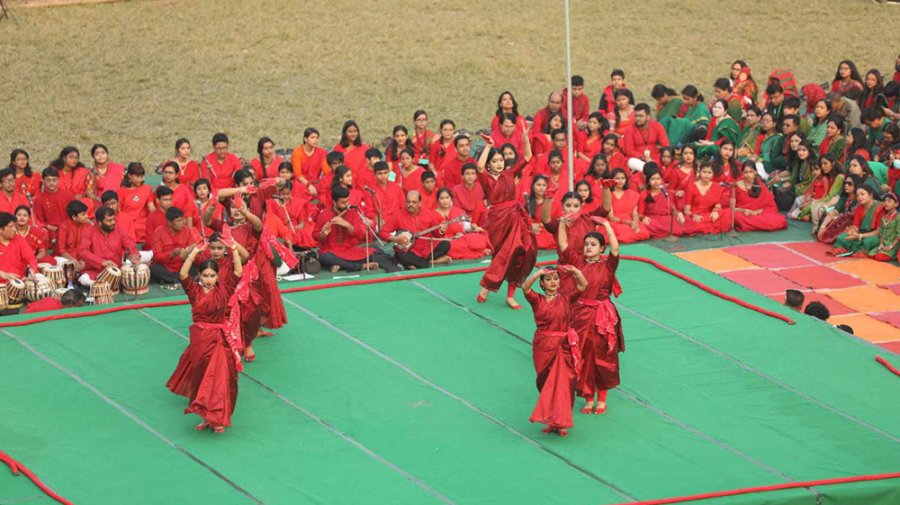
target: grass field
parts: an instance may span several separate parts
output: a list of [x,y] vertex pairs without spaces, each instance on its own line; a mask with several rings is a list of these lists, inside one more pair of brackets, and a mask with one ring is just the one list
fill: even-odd
[[[544,104],[548,92],[564,85],[564,21],[561,1],[403,2],[396,0],[337,0],[329,2],[210,0],[133,1],[117,3],[14,10],[18,23],[0,22],[0,153],[19,146],[30,150],[34,166],[43,166],[63,145],[76,144],[85,152],[96,141],[109,145],[114,160],[157,162],[170,155],[177,137],[189,136],[197,151],[207,151],[212,132],[222,130],[231,134],[234,151],[253,157],[257,138],[269,134],[281,147],[298,144],[303,128],[316,125],[323,133],[323,144],[333,145],[343,120],[353,117],[361,123],[364,140],[371,142],[387,136],[394,124],[411,124],[411,111],[423,107],[431,113],[432,127],[443,117],[453,117],[462,128],[486,127],[500,91],[510,89],[519,99],[521,112],[531,113]],[[839,59],[853,58],[863,72],[872,67],[891,70],[898,48],[886,42],[886,28],[900,24],[900,8],[858,0],[833,0],[812,2],[668,0],[632,2],[572,0],[573,72],[584,75],[593,104],[613,67],[623,67],[639,99],[648,99],[651,85],[661,81],[677,88],[692,82],[708,93],[715,77],[725,76],[733,59],[746,59],[760,81],[776,66],[792,67],[800,83],[830,80]]]

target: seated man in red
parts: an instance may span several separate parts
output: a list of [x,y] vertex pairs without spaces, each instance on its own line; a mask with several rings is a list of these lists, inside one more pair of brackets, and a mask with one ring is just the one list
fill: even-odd
[[[589,114],[591,113],[588,95],[584,94],[584,80],[582,76],[578,75],[573,75],[571,79],[572,111],[573,120],[578,128],[582,130],[586,129]],[[565,94],[570,91],[564,88],[563,93],[562,113],[564,121],[568,121],[568,96]]]
[[657,165],[662,166],[660,159],[660,148],[670,146],[669,140],[664,127],[658,122],[650,118],[650,107],[645,103],[640,103],[635,106],[634,115],[634,123],[625,130],[624,137],[623,153],[629,158],[628,163],[629,168],[634,171],[642,171],[644,163],[654,161]]
[[369,269],[376,265],[389,273],[401,270],[391,257],[373,247],[365,248],[364,241],[367,232],[358,212],[349,205],[349,190],[339,186],[332,189],[332,206],[324,209],[317,216],[315,227],[315,235],[319,242],[319,262],[334,273],[340,270],[351,271],[358,271],[364,268]]
[[90,287],[94,282],[98,274],[108,267],[120,268],[126,255],[133,264],[139,264],[141,259],[133,239],[127,234],[117,228],[115,211],[107,207],[99,207],[95,213],[96,225],[88,228],[82,235],[78,251],[78,257],[86,264],[82,274],[78,280],[83,286]]
[[0,212],[6,212],[14,215],[15,209],[22,205],[30,207],[29,199],[22,193],[15,191],[15,174],[13,169],[5,168],[0,171]]
[[[174,197],[174,191],[170,188],[166,186],[158,186],[155,192],[157,202],[156,209],[148,215],[145,227],[149,245],[152,251],[152,238],[156,231],[166,225],[167,219],[167,210],[173,207]],[[176,269],[176,275],[180,268],[180,264],[178,269]]]
[[80,307],[84,305],[85,301],[85,296],[77,289],[69,289],[58,299],[52,297],[48,297],[29,303],[23,313],[32,313],[56,310],[73,307]]
[[[396,260],[409,269],[427,268],[437,264],[451,263],[451,258],[447,255],[450,249],[449,241],[442,240],[450,223],[443,220],[436,212],[423,209],[421,195],[416,191],[411,191],[406,194],[405,200],[406,208],[395,214],[391,220],[386,223],[379,233],[384,240],[394,239],[395,244],[394,248]],[[422,235],[416,238],[417,233]]]
[[53,167],[48,167],[42,173],[43,184],[41,190],[35,198],[34,203],[34,216],[49,234],[50,244],[54,244],[58,239],[59,228],[67,219],[66,209],[68,204],[76,199],[70,190],[59,187],[59,171]]
[[530,131],[534,134],[539,134],[544,131],[544,129],[551,116],[556,113],[562,111],[563,103],[563,97],[562,93],[556,91],[549,94],[547,106],[537,111],[534,115],[534,117]]
[[199,241],[199,235],[195,235],[193,227],[188,227],[182,210],[171,206],[166,212],[166,224],[156,230],[151,238],[152,249],[154,253],[154,261],[150,268],[151,276],[162,284],[176,287],[179,282],[179,272],[187,257]]
[[389,179],[390,173],[388,164],[382,160],[375,163],[373,168],[374,172],[375,184],[372,188],[373,202],[376,208],[376,215],[380,216],[379,227],[403,207],[404,197],[403,191],[399,184]]
[[36,259],[32,249],[23,237],[18,234],[16,228],[16,218],[12,213],[0,212],[0,279],[4,285],[11,279],[22,279],[30,272],[36,279],[43,280],[44,276],[39,273]]
[[461,171],[463,165],[467,163],[476,163],[476,160],[470,156],[471,146],[471,139],[465,135],[458,135],[454,140],[456,152],[456,158],[445,159],[441,167],[441,172],[438,177],[438,187],[453,187],[462,182]]

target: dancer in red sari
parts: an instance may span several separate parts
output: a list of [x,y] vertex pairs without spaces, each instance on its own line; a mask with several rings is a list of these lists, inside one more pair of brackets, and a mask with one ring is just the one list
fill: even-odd
[[576,301],[573,310],[572,326],[581,339],[581,354],[583,361],[578,380],[578,394],[586,400],[582,413],[603,414],[606,410],[607,391],[620,384],[618,353],[626,351],[620,317],[609,296],[621,293],[615,273],[619,262],[619,245],[614,231],[609,222],[604,219],[601,223],[605,229],[609,244],[609,254],[606,258],[601,255],[606,245],[606,240],[600,232],[588,232],[580,248],[574,243],[570,246],[565,220],[560,221],[558,241],[562,254],[559,262],[577,266],[587,281],[587,288]]
[[204,420],[195,428],[202,431],[209,427],[216,433],[221,433],[231,424],[230,419],[235,407],[238,392],[237,374],[240,370],[240,328],[239,319],[233,311],[239,310],[235,303],[235,292],[239,290],[238,281],[242,274],[242,267],[237,248],[231,244],[233,272],[220,272],[218,263],[212,259],[199,265],[199,281],[195,281],[190,273],[197,255],[206,248],[206,243],[194,248],[185,261],[180,271],[180,279],[191,305],[193,323],[190,327],[190,343],[183,353],[175,370],[166,385],[174,393],[189,398],[190,402],[184,414],[195,413]]
[[[548,425],[542,432],[549,433],[555,431],[561,436],[568,436],[568,428],[573,427],[572,406],[574,402],[576,382],[580,365],[580,351],[577,333],[570,326],[570,312],[576,299],[587,288],[587,281],[578,269],[570,265],[561,265],[560,268],[573,275],[577,282],[577,291],[567,295],[561,295],[559,274],[555,269],[543,268],[528,278],[522,286],[523,294],[533,309],[536,328],[533,340],[533,361],[537,375],[536,384],[539,394],[538,401],[530,417],[530,421]],[[531,288],[538,277],[544,294],[535,293]]]
[[778,211],[773,195],[766,186],[765,182],[761,182],[754,162],[747,160],[742,167],[742,179],[736,183],[735,194],[735,228],[740,231],[775,231],[785,229],[787,225],[786,217]]
[[[513,298],[515,290],[533,268],[536,261],[537,245],[535,236],[531,231],[531,219],[521,201],[517,198],[515,177],[521,172],[522,164],[507,169],[503,154],[494,147],[492,138],[486,137],[487,145],[482,152],[478,164],[478,178],[490,205],[488,216],[488,235],[493,251],[492,260],[480,283],[482,287],[477,297],[479,303],[485,303],[489,292],[498,290],[505,279],[509,284],[506,300],[507,305],[514,310],[522,308]],[[531,157],[530,144],[527,129],[523,136],[526,159]]]

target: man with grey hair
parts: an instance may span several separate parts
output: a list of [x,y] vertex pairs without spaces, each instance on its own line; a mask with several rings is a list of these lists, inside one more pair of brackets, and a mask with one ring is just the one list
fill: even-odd
[[544,130],[551,116],[555,113],[562,113],[563,101],[563,96],[561,92],[551,92],[548,98],[548,103],[546,107],[539,110],[535,113],[531,129],[535,134],[543,133]]

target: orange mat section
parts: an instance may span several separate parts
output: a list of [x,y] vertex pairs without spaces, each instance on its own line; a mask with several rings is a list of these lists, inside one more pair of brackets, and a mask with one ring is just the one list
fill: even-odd
[[851,308],[863,313],[876,312],[891,312],[900,309],[900,297],[889,290],[872,286],[858,287],[829,291],[826,294],[839,302]]
[[758,266],[737,256],[718,249],[713,249],[676,253],[675,255],[696,265],[706,269],[717,273],[726,271],[759,268]]
[[852,314],[854,315],[834,316],[828,320],[834,325],[845,324],[851,326],[854,330],[854,335],[874,343],[878,343],[896,341],[900,340],[900,329],[891,325],[864,314]]
[[887,263],[880,262],[868,259],[854,259],[854,260],[837,263],[830,266],[839,270],[853,275],[873,285],[884,284],[892,284],[900,281],[900,267]]

